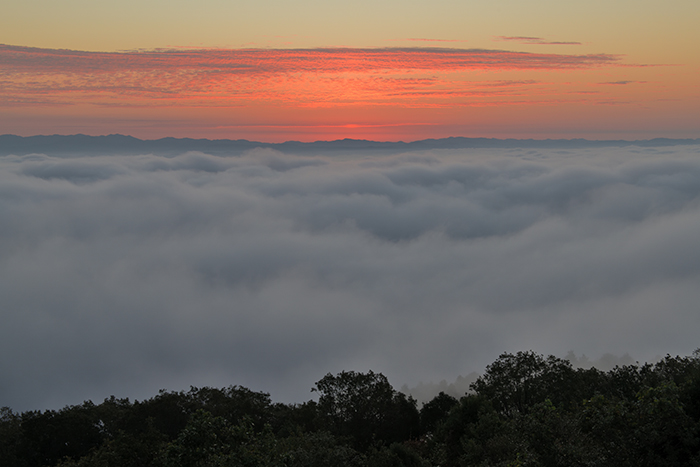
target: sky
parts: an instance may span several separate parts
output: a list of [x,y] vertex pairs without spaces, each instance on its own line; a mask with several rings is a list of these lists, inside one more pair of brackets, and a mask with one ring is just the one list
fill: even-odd
[[695,23],[700,14],[697,0],[598,1],[580,2],[547,0],[451,1],[247,1],[161,1],[30,0],[4,3],[0,6],[0,132],[25,136],[40,134],[125,134],[143,138],[179,137],[245,139],[268,142],[329,140],[347,138],[398,141],[454,136],[536,138],[640,139],[657,137],[696,138],[700,135],[700,93],[696,78],[700,73],[700,33]]

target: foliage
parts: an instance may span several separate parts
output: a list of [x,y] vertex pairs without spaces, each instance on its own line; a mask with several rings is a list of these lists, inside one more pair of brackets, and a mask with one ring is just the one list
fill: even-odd
[[420,411],[420,427],[422,433],[428,433],[432,432],[439,427],[440,423],[444,421],[452,408],[459,403],[456,398],[441,392],[431,400],[423,405]]
[[418,434],[419,428],[419,417],[415,400],[395,391],[385,376],[371,371],[365,374],[350,371],[336,375],[328,374],[318,382],[313,390],[319,392],[318,412],[324,427],[337,436],[352,438],[354,447],[364,450],[375,444],[388,444],[392,442],[401,441]]
[[555,399],[555,405],[565,402],[575,390],[576,372],[568,361],[552,356],[546,358],[530,351],[514,354],[502,354],[497,361],[488,366],[484,375],[471,385],[471,389],[490,400],[497,411],[508,418],[526,411],[528,407],[548,399]]
[[314,387],[320,399],[299,404],[273,404],[268,394],[237,386],[220,389],[191,387],[188,392],[161,392],[151,399],[133,402],[112,397],[99,404],[88,402],[58,410],[14,412],[8,407],[0,409],[0,466],[22,467],[320,467],[330,465],[341,467],[525,466],[700,466],[700,355],[665,358],[654,364],[620,366],[608,371],[575,369],[566,361],[529,352],[501,355],[472,386],[473,391],[458,400],[441,392],[418,411],[415,400],[393,389],[384,374],[346,372],[325,375]]

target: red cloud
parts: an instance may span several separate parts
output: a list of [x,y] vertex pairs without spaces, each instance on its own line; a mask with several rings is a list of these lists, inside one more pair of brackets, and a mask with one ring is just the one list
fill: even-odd
[[466,81],[463,73],[473,71],[546,70],[584,69],[602,66],[619,65],[620,56],[605,54],[572,55],[527,53],[498,50],[444,48],[396,48],[240,49],[149,50],[106,53],[34,48],[0,45],[3,93],[0,104],[9,105],[54,104],[84,102],[100,105],[160,105],[219,106],[245,105],[252,102],[272,105],[321,106],[357,105],[438,106],[458,104],[505,94],[520,95],[517,89],[533,85],[535,81],[493,81],[488,85]]

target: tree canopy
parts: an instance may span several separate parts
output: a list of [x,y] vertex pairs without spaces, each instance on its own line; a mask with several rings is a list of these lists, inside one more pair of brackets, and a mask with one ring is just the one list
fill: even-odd
[[237,386],[219,389],[206,387],[177,392],[163,391],[144,402],[110,397],[98,404],[89,401],[57,410],[14,412],[8,407],[0,409],[0,466],[33,467],[151,467],[235,467],[378,466],[414,467],[443,466],[700,466],[700,355],[667,357],[656,363],[619,366],[607,372],[573,368],[569,361],[528,351],[501,354],[471,386],[471,391],[459,399],[440,393],[418,409],[416,400],[394,389],[383,373],[345,371],[324,376],[312,387],[319,397],[301,404],[274,404],[268,394]]

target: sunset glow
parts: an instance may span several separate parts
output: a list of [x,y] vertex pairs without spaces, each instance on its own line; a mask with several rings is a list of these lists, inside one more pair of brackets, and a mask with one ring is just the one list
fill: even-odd
[[[566,18],[575,34],[571,36],[522,34],[523,28],[494,23],[491,34],[479,33],[486,25],[477,23],[460,37],[422,35],[415,32],[437,32],[431,29],[389,28],[368,44],[364,34],[354,47],[330,32],[320,48],[302,37],[251,34],[250,39],[267,37],[266,43],[245,39],[243,26],[230,32],[243,46],[187,45],[194,37],[160,27],[166,40],[154,48],[152,37],[135,49],[95,50],[94,45],[115,37],[107,22],[95,41],[76,41],[61,33],[50,39],[40,35],[22,44],[23,33],[11,23],[0,35],[0,63],[1,70],[0,121],[2,132],[24,135],[116,132],[149,139],[167,136],[248,139],[270,141],[357,138],[396,140],[453,136],[586,138],[696,137],[700,123],[697,51],[689,49],[679,55],[678,43],[689,44],[685,20],[679,20],[676,33],[664,35],[668,53],[657,54],[654,47],[641,48],[604,33],[581,33],[573,16]],[[357,20],[350,17],[338,30],[351,29]],[[133,45],[133,35],[122,35],[124,46]],[[188,12],[183,3],[167,14]],[[14,6],[8,13],[21,16],[24,10]],[[531,15],[516,8],[509,14]],[[66,24],[85,27],[68,18]],[[542,32],[555,32],[543,24]],[[625,23],[631,35],[638,33]],[[53,6],[40,2],[49,11]]]

